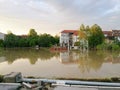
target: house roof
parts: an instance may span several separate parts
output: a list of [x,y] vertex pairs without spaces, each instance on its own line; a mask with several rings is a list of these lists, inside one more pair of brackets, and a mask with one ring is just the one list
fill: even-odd
[[[109,31],[103,31],[103,34],[107,36],[108,37],[116,36],[120,36],[120,30],[113,30]],[[72,34],[77,36],[79,33],[79,31],[77,30],[64,30],[60,33],[72,33]]]
[[113,34],[113,36],[120,36],[120,30],[112,30]]
[[112,31],[103,31],[104,36],[106,34],[108,36],[113,36],[112,33]]
[[79,31],[77,30],[64,30],[60,33],[73,33],[74,35],[78,35]]

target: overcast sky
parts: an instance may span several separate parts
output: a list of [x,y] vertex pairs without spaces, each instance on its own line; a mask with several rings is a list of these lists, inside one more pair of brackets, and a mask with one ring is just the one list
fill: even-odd
[[120,29],[120,0],[0,0],[0,32],[7,33],[8,30],[12,31],[15,34],[28,34],[30,28],[34,28],[38,33],[46,33],[54,35],[59,33],[61,31],[66,29],[73,30],[77,30],[80,26],[81,24],[90,25],[96,24],[100,25],[103,30]]

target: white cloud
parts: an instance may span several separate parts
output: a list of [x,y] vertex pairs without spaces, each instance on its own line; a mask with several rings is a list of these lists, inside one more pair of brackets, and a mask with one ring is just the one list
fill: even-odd
[[[87,24],[89,24],[87,25],[96,23],[102,25],[104,29],[104,27],[108,27],[110,26],[109,22],[111,23],[116,22],[114,23],[120,24],[119,22],[120,18],[120,0],[0,0],[0,16],[6,17],[10,19],[12,23],[12,20],[16,19],[19,22],[25,22],[27,23],[22,26],[29,28],[27,27],[37,27],[37,29],[43,29],[46,31],[53,28],[53,29],[56,34],[57,30],[58,30],[71,27],[70,28],[72,29],[75,28],[75,29],[80,27],[77,27],[82,23]],[[15,26],[16,29],[21,27],[22,25],[22,23],[17,23],[17,26]],[[7,20],[5,24],[7,25]],[[34,24],[29,24],[32,22]],[[116,26],[115,24],[113,27]],[[15,23],[14,24],[11,25],[14,25]],[[106,25],[103,25],[104,24]]]
[[56,12],[55,8],[54,8],[48,4],[42,1],[29,1],[27,4],[28,6],[34,10],[37,10],[42,13],[47,13],[47,14],[51,13],[55,13]]
[[105,14],[109,14],[113,13],[120,12],[120,5],[117,5],[115,6],[111,9],[106,12]]

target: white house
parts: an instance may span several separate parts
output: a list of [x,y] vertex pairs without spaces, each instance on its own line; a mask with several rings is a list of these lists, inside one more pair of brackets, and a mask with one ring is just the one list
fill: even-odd
[[[88,40],[84,39],[85,38],[81,39],[79,37],[79,30],[64,30],[61,32],[60,41],[60,46],[63,47],[67,47],[69,49],[73,48],[76,49],[81,48],[79,49],[83,51],[84,49],[84,51],[88,49]],[[78,46],[76,46],[75,43],[78,42],[81,44]]]
[[[86,38],[80,39],[79,38],[79,31],[77,30],[64,30],[61,32],[60,39],[60,46],[62,47],[66,47],[70,49],[71,48],[75,48],[76,46],[75,47],[75,42],[80,42],[80,49],[83,50],[87,50],[88,48],[88,40],[84,39]],[[120,30],[113,30],[109,31],[103,31],[103,33],[107,41],[108,42],[112,42],[113,38],[117,38],[120,42]]]
[[112,30],[112,35],[115,37],[113,38],[117,38],[120,42],[120,30]]
[[0,39],[4,40],[5,34],[4,34],[0,32]]
[[79,41],[78,36],[79,38],[78,33],[79,33],[78,30],[64,30],[61,32],[60,41],[60,46],[63,47],[67,47],[71,48],[74,47],[75,42]]

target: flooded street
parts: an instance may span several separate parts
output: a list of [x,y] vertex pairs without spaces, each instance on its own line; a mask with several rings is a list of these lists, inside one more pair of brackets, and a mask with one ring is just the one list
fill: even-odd
[[119,71],[120,65],[120,52],[99,51],[95,51],[83,52],[78,51],[60,52],[52,52],[47,49],[42,49],[38,50],[32,49],[7,49],[5,50],[1,50],[0,53],[0,74],[7,74],[11,72],[22,72],[23,76],[32,76],[50,78],[98,78],[115,77],[119,77],[120,75],[120,69]]

